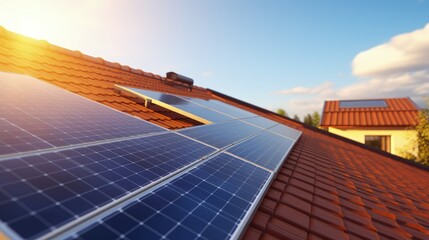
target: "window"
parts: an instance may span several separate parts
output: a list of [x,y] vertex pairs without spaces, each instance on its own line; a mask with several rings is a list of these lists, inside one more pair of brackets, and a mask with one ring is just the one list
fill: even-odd
[[365,136],[365,144],[378,149],[388,152],[390,152],[390,136],[374,136],[369,135]]

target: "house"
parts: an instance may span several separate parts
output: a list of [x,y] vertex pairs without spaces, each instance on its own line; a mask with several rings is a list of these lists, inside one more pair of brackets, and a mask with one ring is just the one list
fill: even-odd
[[412,127],[418,126],[418,108],[414,102],[409,98],[390,98],[386,99],[345,100],[329,101],[325,101],[321,121],[320,127],[330,132],[353,140],[376,148],[399,156],[405,151],[409,149],[416,134]]
[[[151,103],[145,99],[141,102],[118,92],[117,85],[197,99],[216,100],[235,108],[241,109],[301,132],[299,137],[263,192],[260,199],[246,214],[248,219],[233,227],[240,230],[239,235],[227,236],[248,239],[429,239],[429,175],[428,168],[319,129],[314,128],[213,90],[193,85],[191,92],[188,85],[175,83],[164,77],[88,55],[56,46],[45,41],[37,41],[0,28],[0,81],[30,81],[32,85],[21,84],[22,88],[36,87],[24,96],[16,96],[28,106],[28,101],[33,101],[36,109],[36,99],[31,99],[32,94],[38,94],[37,85],[52,91],[47,97],[59,95],[76,99],[78,105],[67,110],[60,103],[66,100],[59,97],[49,103],[57,109],[79,113],[86,111],[86,105],[99,109],[106,111],[122,112],[118,118],[126,118],[125,114],[136,117],[125,121],[133,122],[142,119],[139,123],[166,130],[186,129],[203,124],[190,117]],[[48,188],[53,197],[68,200],[67,191],[53,179],[67,179],[81,184],[75,185],[77,198],[87,194],[80,178],[73,179],[73,175],[60,172],[53,176],[49,175],[58,168],[55,161],[77,166],[72,170],[81,175],[81,165],[89,164],[99,170],[112,166],[102,164],[109,156],[110,146],[106,155],[90,155],[98,158],[81,158],[68,162],[75,157],[84,155],[93,150],[106,149],[95,143],[83,150],[81,145],[74,145],[76,150],[66,148],[68,156],[58,158],[57,150],[49,149],[49,155],[39,161],[48,161],[42,166],[26,161],[26,151],[18,161],[7,160],[9,155],[0,156],[0,238],[47,238],[71,231],[69,238],[133,238],[133,234],[144,233],[146,238],[159,238],[161,230],[168,234],[173,229],[184,235],[170,236],[179,238],[191,233],[185,221],[172,222],[173,217],[189,217],[196,228],[211,229],[209,239],[225,229],[211,228],[207,225],[228,225],[228,220],[201,225],[200,221],[208,216],[209,208],[192,216],[179,211],[165,218],[163,222],[145,221],[139,222],[134,218],[128,218],[126,214],[138,214],[137,209],[145,204],[135,203],[136,210],[129,211],[132,207],[117,210],[108,207],[111,202],[70,221],[60,218],[68,213],[61,202],[54,202],[51,212],[30,210],[51,201],[42,196],[36,201],[24,202],[19,200],[35,188],[14,188],[8,181],[28,172],[41,175],[36,184],[53,186]],[[7,148],[6,139],[23,140],[18,134],[31,138],[24,132],[16,130],[13,124],[3,123],[3,116],[14,117],[2,110],[2,135],[0,139],[1,147]],[[127,138],[128,144],[116,150],[127,156],[129,150],[138,151],[149,143],[132,138]],[[159,155],[159,151],[168,152],[168,147],[152,144],[158,151],[149,150],[142,152],[150,157]],[[114,135],[122,131],[121,124],[115,124],[115,129],[104,129]],[[100,126],[108,125],[114,118],[99,117]],[[114,181],[117,173],[110,172],[101,181]],[[168,204],[171,199],[158,198],[150,204]],[[142,177],[134,174],[131,179],[121,179],[131,185]],[[83,201],[70,207],[81,209],[92,202]],[[187,196],[188,191],[166,197],[175,199]],[[229,137],[232,131],[221,129],[215,133]],[[103,185],[109,194],[115,194],[118,189]],[[4,130],[12,129],[16,135],[5,137]],[[94,126],[91,137],[98,139],[98,128]],[[154,224],[162,230],[144,228],[146,224]],[[25,187],[28,180],[24,179],[14,184]],[[131,155],[120,159],[126,162],[136,158]],[[194,181],[182,182],[192,190]],[[164,134],[179,138],[174,130]],[[92,228],[92,232],[80,232],[79,228]],[[40,126],[35,118],[29,127]],[[192,206],[196,199],[192,198],[186,206]],[[93,218],[97,220],[89,225],[85,221]],[[15,166],[27,163],[15,172]],[[221,163],[217,167],[229,172]],[[186,143],[201,146],[188,139]],[[97,173],[87,177],[97,179]],[[8,103],[2,101],[3,107],[9,107]],[[182,154],[176,151],[171,157]],[[76,125],[77,130],[86,126]],[[192,153],[193,147],[186,150]],[[156,137],[163,134],[151,134]],[[158,214],[154,210],[149,214]],[[178,145],[185,148],[189,145]],[[13,82],[7,86],[15,86]],[[54,136],[47,132],[48,137]],[[144,211],[141,216],[149,213]],[[243,177],[256,176],[252,174]]]

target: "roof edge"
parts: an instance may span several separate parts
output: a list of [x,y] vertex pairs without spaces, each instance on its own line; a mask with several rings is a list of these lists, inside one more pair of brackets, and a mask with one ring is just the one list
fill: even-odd
[[0,37],[2,37],[16,41],[26,44],[31,45],[38,47],[42,47],[48,50],[53,51],[60,54],[66,55],[84,60],[93,63],[99,64],[107,67],[121,70],[135,74],[159,80],[164,79],[159,75],[155,74],[146,72],[140,69],[135,69],[130,67],[126,65],[122,65],[116,62],[111,62],[107,61],[100,57],[96,57],[88,55],[76,50],[72,50],[65,48],[52,44],[45,40],[39,40],[7,30],[5,27],[0,26]]
[[329,132],[325,130],[300,122],[290,118],[260,107],[244,101],[238,99],[209,88],[207,90],[212,94],[219,97],[224,98],[237,103],[271,115],[275,115],[276,116],[295,123],[300,125],[305,128],[334,138],[365,149],[384,156],[396,161],[402,162],[403,163],[417,168],[429,172],[429,166],[426,166],[417,162],[412,161],[392,154],[387,152],[372,148],[366,145],[352,140]]

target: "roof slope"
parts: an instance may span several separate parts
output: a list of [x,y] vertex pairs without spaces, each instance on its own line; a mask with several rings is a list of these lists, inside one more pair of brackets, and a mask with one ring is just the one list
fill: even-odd
[[333,126],[342,127],[403,127],[416,126],[418,123],[418,109],[410,98],[392,98],[390,99],[383,99],[387,102],[387,107],[372,107],[360,108],[356,107],[350,108],[351,107],[346,108],[340,107],[340,101],[325,101],[325,102],[320,125],[323,127]]
[[192,92],[187,92],[187,87],[171,84],[164,78],[157,75],[106,61],[100,58],[96,58],[74,51],[55,46],[44,41],[38,41],[7,31],[0,27],[0,71],[26,74],[51,83],[95,101],[170,129],[175,129],[197,125],[198,122],[165,109],[154,106],[149,109],[116,93],[113,88],[115,84],[144,88],[152,90],[202,98],[209,98],[210,96],[204,88],[194,87]]
[[429,229],[429,175],[427,171],[421,170],[377,153],[312,130],[305,129],[297,144],[283,165],[249,227],[245,239],[377,239],[381,238],[400,239],[429,239]]
[[0,71],[28,74],[109,106],[166,127],[175,128],[190,126],[196,123],[163,109],[149,109],[117,94],[113,89],[113,83],[196,97],[218,99],[303,131],[303,134],[281,168],[256,213],[245,234],[244,239],[374,239],[385,238],[408,239],[429,239],[429,172],[393,159],[400,159],[389,154],[369,149],[365,146],[307,126],[252,105],[214,91],[196,87],[190,93],[183,87],[164,84],[161,77],[155,75],[58,47],[43,41],[37,41],[25,38],[0,28]]

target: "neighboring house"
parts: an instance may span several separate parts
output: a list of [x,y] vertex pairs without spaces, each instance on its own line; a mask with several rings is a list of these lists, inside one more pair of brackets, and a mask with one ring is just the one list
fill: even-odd
[[[8,31],[0,27],[0,81],[5,84],[0,89],[14,89],[18,92],[27,90],[27,94],[16,95],[12,92],[3,92],[0,116],[0,151],[13,153],[0,155],[0,239],[14,238],[47,239],[65,234],[71,238],[104,239],[197,238],[201,234],[210,238],[240,237],[249,239],[429,239],[429,173],[428,168],[304,124],[215,91],[201,87],[177,84],[164,77],[59,47],[44,41],[37,41]],[[236,177],[241,168],[234,166],[226,169],[230,157],[205,170],[190,174],[194,169],[187,168],[173,177],[158,180],[134,196],[115,186],[141,187],[140,182],[146,182],[155,172],[135,173],[149,166],[132,165],[144,158],[154,159],[161,167],[175,167],[162,165],[182,156],[201,154],[199,150],[209,149],[208,145],[202,146],[201,142],[180,136],[175,129],[209,129],[201,122],[145,99],[125,95],[115,84],[129,88],[162,92],[199,100],[220,100],[226,111],[238,108],[254,115],[264,123],[281,128],[263,128],[259,131],[281,134],[286,129],[302,132],[293,145],[285,148],[289,153],[275,170],[263,169],[256,163],[235,159],[242,167],[256,171]],[[236,128],[214,123],[216,130],[203,135],[217,143],[237,139],[242,142],[263,134],[242,135],[252,127]],[[244,151],[235,151],[250,158],[259,151],[268,159],[278,153],[268,149],[277,142],[265,140]],[[148,126],[148,122],[155,124],[150,127],[164,132],[129,138],[98,141],[106,135],[122,138],[121,134],[141,131],[140,125]],[[256,197],[248,194],[257,185],[258,173],[269,171],[272,178]],[[75,126],[48,117],[57,111],[66,114],[76,112],[75,118],[69,120]],[[219,155],[213,155],[193,165],[196,169],[209,163]],[[55,100],[41,102],[32,96],[40,96],[42,89],[47,97]],[[33,136],[17,127],[23,124],[37,133]],[[48,146],[50,141],[57,146],[72,142],[72,145],[36,150]],[[76,106],[62,106],[68,99],[76,99]],[[89,136],[90,144],[78,142],[82,136]],[[222,156],[227,148],[211,148]],[[56,128],[39,120],[46,117]],[[79,132],[89,125],[92,131]],[[254,201],[250,207],[243,199]],[[51,107],[37,111],[44,104]],[[181,98],[176,107],[187,101]],[[173,104],[170,97],[162,100]],[[25,80],[32,84],[17,84]],[[219,112],[210,117],[222,117]],[[125,122],[117,122],[117,118],[124,118]],[[157,167],[156,173],[166,171]],[[222,185],[231,177],[233,181]],[[145,201],[147,196],[152,197],[151,201]],[[105,117],[113,112],[115,117]],[[68,131],[70,135],[64,135],[62,131]],[[22,103],[16,107],[15,101]],[[18,117],[27,114],[25,119]],[[32,141],[37,144],[27,145]]]
[[409,98],[390,98],[388,99],[345,100],[329,101],[325,101],[321,121],[320,127],[330,132],[353,140],[399,156],[411,147],[412,142],[417,135],[413,129],[418,123],[418,109],[415,103]]

